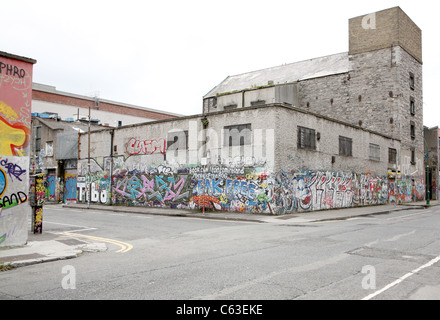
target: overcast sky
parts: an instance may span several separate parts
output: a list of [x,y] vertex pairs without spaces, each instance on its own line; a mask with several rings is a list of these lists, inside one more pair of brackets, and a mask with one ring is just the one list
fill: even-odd
[[110,100],[187,115],[202,113],[202,97],[228,76],[294,62],[348,51],[348,19],[389,8],[399,6],[423,31],[424,89],[424,124],[430,127],[440,126],[440,106],[435,94],[438,90],[440,70],[439,20],[438,1],[400,1],[378,0],[356,1],[228,0],[170,0],[166,1],[60,0],[55,1],[43,0],[2,0],[0,5],[2,30],[0,34],[1,51],[36,59],[38,63],[34,67],[34,82],[55,86],[58,90]]

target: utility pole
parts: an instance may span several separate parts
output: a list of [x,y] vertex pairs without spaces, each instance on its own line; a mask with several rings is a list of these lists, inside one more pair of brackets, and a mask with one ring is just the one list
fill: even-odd
[[90,208],[91,188],[91,170],[90,151],[90,145],[91,139],[90,135],[91,127],[91,108],[89,103],[88,123],[88,180],[87,184],[88,188],[87,187],[88,199],[88,208]]
[[429,149],[428,145],[424,136],[424,132],[422,129],[422,137],[423,137],[427,152],[426,153],[426,176],[425,180],[426,192],[426,204],[429,205],[430,203],[430,189],[429,180],[430,176],[429,167]]

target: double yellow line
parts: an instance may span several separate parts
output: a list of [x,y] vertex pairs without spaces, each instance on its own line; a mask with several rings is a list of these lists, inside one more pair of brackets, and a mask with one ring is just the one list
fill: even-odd
[[63,232],[64,233],[60,233],[60,234],[73,237],[80,237],[98,241],[114,244],[122,248],[115,252],[119,253],[124,253],[130,251],[133,247],[131,244],[116,240],[112,239],[105,238],[92,236],[88,235],[79,234],[75,233]]

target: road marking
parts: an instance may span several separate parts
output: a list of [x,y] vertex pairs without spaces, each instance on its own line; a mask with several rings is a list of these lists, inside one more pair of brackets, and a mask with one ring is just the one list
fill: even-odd
[[430,261],[424,265],[406,274],[400,278],[393,282],[389,284],[380,290],[377,291],[372,294],[369,295],[362,299],[363,300],[369,300],[384,292],[389,289],[415,274],[416,274],[422,270],[431,266],[440,261],[440,256],[438,256]]
[[[61,223],[52,222],[48,221],[44,221],[45,224],[52,224],[65,226],[74,227],[78,227],[81,229],[71,230],[69,231],[72,232],[87,231],[92,230],[97,230],[97,228],[90,227],[78,225],[69,224]],[[49,233],[53,233],[58,234],[58,232],[52,232],[48,231]]]
[[395,236],[391,238],[384,240],[382,241],[389,242],[393,242],[398,240],[403,237],[411,235],[417,232],[415,231],[417,230],[414,230],[408,233],[402,234],[400,234]]
[[133,247],[131,244],[116,240],[112,239],[105,238],[86,235],[76,233],[66,232],[62,232],[61,235],[63,235],[75,237],[81,237],[93,240],[95,240],[114,244],[122,248],[115,252],[119,253],[125,253],[131,250]]

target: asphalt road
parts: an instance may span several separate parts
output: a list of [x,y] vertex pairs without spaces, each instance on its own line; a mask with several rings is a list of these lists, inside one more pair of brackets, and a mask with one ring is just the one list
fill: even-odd
[[338,221],[313,223],[295,223],[295,219],[281,220],[275,223],[260,223],[212,220],[182,217],[172,217],[63,208],[59,206],[45,206],[44,215],[44,237],[65,237],[66,241],[81,241],[97,245],[101,252],[86,252],[77,258],[23,267],[0,273],[0,299],[86,299],[233,300],[319,300],[377,300],[440,299],[440,207],[397,212],[389,214]]

